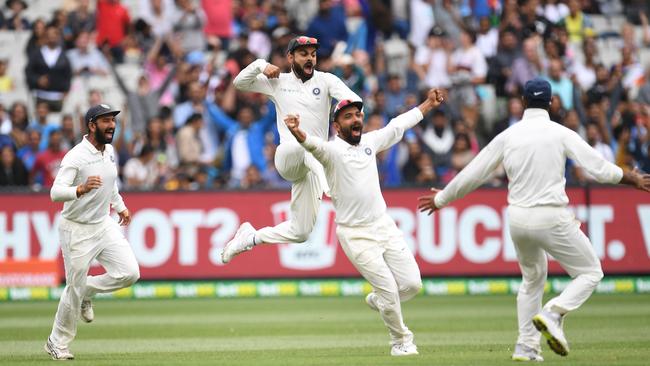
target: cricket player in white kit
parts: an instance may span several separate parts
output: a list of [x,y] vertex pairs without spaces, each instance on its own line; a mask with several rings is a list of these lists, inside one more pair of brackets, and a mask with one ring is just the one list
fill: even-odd
[[[82,141],[67,153],[63,159],[51,190],[51,199],[56,202],[64,202],[59,229],[59,234],[66,275],[66,285],[61,296],[52,330],[44,349],[55,360],[74,359],[68,347],[76,335],[78,317],[89,323],[94,317],[91,299],[97,293],[111,292],[131,285],[139,279],[139,269],[133,251],[118,226],[130,224],[131,216],[118,191],[115,152],[111,144],[115,128],[115,116],[120,112],[103,103],[90,108],[86,114],[86,121],[89,132]],[[88,276],[89,267],[94,258],[105,268],[106,273],[96,276]],[[119,214],[119,224],[109,216],[111,207]]]
[[424,102],[417,107],[395,118],[384,128],[362,135],[363,123],[362,101],[341,100],[334,110],[334,125],[338,136],[332,141],[325,141],[302,130],[302,116],[288,115],[284,121],[295,139],[323,165],[336,213],[337,236],[346,255],[372,287],[373,291],[365,298],[371,308],[379,311],[391,337],[391,356],[402,356],[418,354],[412,333],[403,322],[400,302],[409,300],[417,294],[422,286],[419,269],[411,251],[407,247],[403,235],[386,211],[386,205],[381,192],[375,155],[389,148],[400,141],[405,131],[420,122],[424,115],[442,102],[442,91],[432,89]]
[[[512,359],[518,361],[543,361],[540,346],[540,333],[545,336],[551,349],[562,356],[568,355],[569,347],[562,328],[564,315],[582,305],[589,297],[603,276],[600,262],[589,240],[580,229],[580,223],[567,208],[568,198],[565,192],[565,166],[567,157],[572,159],[602,183],[631,185],[641,190],[650,191],[650,175],[642,175],[636,171],[626,172],[605,160],[575,132],[550,120],[548,110],[551,99],[551,86],[547,81],[537,78],[526,82],[523,99],[525,110],[522,120],[507,129],[496,137],[441,191],[433,188],[434,194],[419,199],[419,209],[429,214],[462,197],[478,187],[489,178],[491,172],[502,162],[508,178],[508,213],[509,227],[522,273],[522,281],[517,298],[519,333]],[[573,279],[563,292],[541,307],[547,273],[547,253],[557,260]]]
[[284,123],[283,118],[290,113],[300,113],[304,130],[311,135],[324,140],[328,140],[330,107],[333,98],[339,100],[347,99],[357,101],[362,100],[333,74],[316,71],[316,52],[319,45],[316,38],[301,36],[290,40],[287,51],[287,57],[292,69],[290,73],[280,73],[280,69],[262,59],[254,61],[239,73],[233,83],[238,90],[265,94],[275,103],[277,115],[277,125],[280,136],[280,144],[277,148],[275,156],[275,165],[280,175],[285,179],[292,182],[290,214],[290,219],[274,227],[266,227],[256,231],[248,221],[242,224],[232,240],[227,243],[222,254],[223,263],[227,263],[235,256],[244,251],[252,249],[255,244],[300,243],[306,241],[315,224],[323,193],[328,191],[322,166],[294,140]]

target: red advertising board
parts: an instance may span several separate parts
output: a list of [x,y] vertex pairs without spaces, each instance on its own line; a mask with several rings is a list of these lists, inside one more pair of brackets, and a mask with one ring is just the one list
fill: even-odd
[[[186,279],[359,276],[340,249],[335,236],[334,211],[330,201],[323,201],[316,226],[308,242],[303,244],[264,245],[240,256],[227,265],[220,263],[220,251],[243,221],[249,221],[257,228],[277,224],[286,218],[290,204],[288,192],[187,192],[183,193],[124,193],[124,198],[133,215],[132,224],[124,231],[140,263],[142,279]],[[391,214],[404,233],[407,243],[415,254],[423,276],[518,275],[519,271],[506,222],[506,191],[499,189],[482,189],[431,216],[422,215],[416,211],[417,198],[427,190],[396,190],[383,192]],[[572,208],[590,237],[607,273],[650,273],[650,196],[627,188],[599,187],[586,190],[577,187],[568,191]],[[57,229],[61,204],[52,203],[47,195],[0,194],[0,274],[6,261],[51,260],[60,257]],[[550,265],[550,273],[563,273],[556,262]],[[91,271],[102,272],[97,266]]]

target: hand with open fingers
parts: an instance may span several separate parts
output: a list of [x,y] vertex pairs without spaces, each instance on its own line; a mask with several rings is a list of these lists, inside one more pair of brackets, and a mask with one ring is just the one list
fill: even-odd
[[79,185],[77,188],[77,196],[79,197],[89,192],[94,189],[101,187],[102,183],[102,181],[100,176],[89,176],[84,184]]
[[650,192],[650,174],[646,174],[639,171],[639,169],[635,167],[633,171],[633,172],[637,177],[636,184],[636,188],[643,191]]
[[274,65],[269,63],[265,68],[263,72],[263,73],[267,78],[271,79],[275,78],[279,78],[280,72],[280,68]]
[[118,213],[119,219],[118,223],[122,226],[128,226],[131,220],[131,216],[130,213],[128,209],[126,209],[121,212]]
[[418,208],[420,212],[427,213],[427,215],[431,215],[431,214],[439,209],[435,204],[435,197],[441,190],[434,188],[430,188],[433,193],[432,195],[424,196],[418,198]]

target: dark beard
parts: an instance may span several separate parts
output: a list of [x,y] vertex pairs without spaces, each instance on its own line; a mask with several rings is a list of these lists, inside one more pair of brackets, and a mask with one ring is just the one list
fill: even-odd
[[362,135],[361,133],[358,137],[356,136],[352,136],[352,129],[350,128],[341,128],[339,132],[339,137],[351,145],[357,145],[361,142],[360,141]]
[[301,66],[295,62],[292,65],[292,69],[297,76],[304,82],[310,79],[311,79],[314,74],[314,67],[312,63],[312,73],[310,74],[306,74]]
[[[99,127],[97,125],[97,127],[94,134],[95,141],[99,144],[105,145],[106,144],[110,144],[112,141],[113,137],[109,138],[105,138],[105,132],[107,131],[101,131]],[[114,132],[113,130],[113,134],[114,136]]]

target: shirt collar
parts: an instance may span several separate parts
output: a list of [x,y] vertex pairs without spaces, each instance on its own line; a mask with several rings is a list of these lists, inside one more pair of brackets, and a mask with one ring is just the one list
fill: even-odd
[[524,110],[523,117],[522,119],[538,119],[542,118],[550,121],[550,117],[548,111],[538,108],[529,108]]
[[87,138],[88,135],[87,134],[83,136],[82,140],[82,144],[93,154],[101,154],[102,152],[97,149]]

